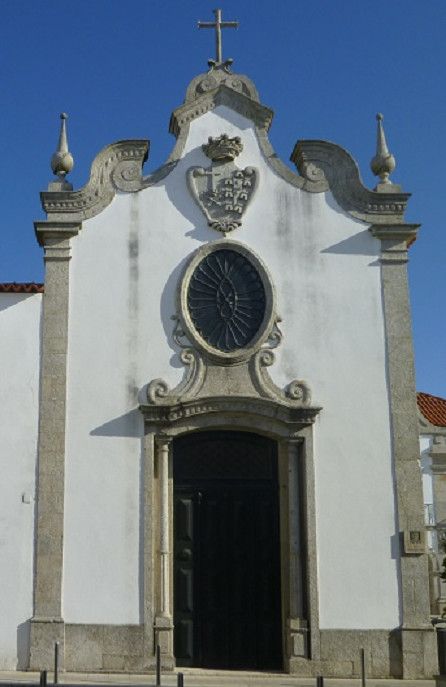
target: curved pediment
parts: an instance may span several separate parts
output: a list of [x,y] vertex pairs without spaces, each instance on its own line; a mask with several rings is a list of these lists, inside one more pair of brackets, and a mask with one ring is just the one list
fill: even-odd
[[297,142],[290,157],[297,169],[297,174],[280,160],[269,141],[268,134],[274,111],[260,103],[257,91],[252,81],[243,75],[233,73],[223,65],[194,78],[188,87],[184,104],[172,112],[169,130],[178,139],[166,163],[147,177],[142,176],[142,167],[148,156],[149,142],[144,140],[119,141],[104,148],[95,159],[91,168],[90,179],[84,187],[76,191],[66,190],[45,191],[41,195],[43,208],[53,219],[82,220],[95,216],[109,204],[117,191],[132,193],[153,185],[171,172],[183,155],[191,123],[196,119],[221,106],[230,109],[253,123],[262,156],[274,172],[290,184],[304,191],[315,193],[330,191],[341,208],[355,218],[373,224],[397,224],[402,222],[410,194],[401,192],[400,188],[392,184],[375,192],[364,186],[357,163],[347,151],[338,145],[322,140],[305,140]]

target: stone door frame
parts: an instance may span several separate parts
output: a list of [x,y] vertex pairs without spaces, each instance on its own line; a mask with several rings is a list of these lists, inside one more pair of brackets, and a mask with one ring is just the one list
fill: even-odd
[[141,407],[145,419],[143,492],[144,510],[144,630],[146,649],[149,654],[159,642],[164,669],[173,669],[175,665],[173,638],[173,540],[173,461],[172,442],[176,437],[198,431],[226,430],[245,431],[268,437],[278,443],[280,530],[280,555],[282,598],[282,626],[284,671],[292,673],[302,665],[320,658],[319,620],[317,573],[313,441],[311,421],[298,411],[290,424],[290,417],[283,420],[274,418],[274,402],[269,402],[268,418],[262,413],[253,413],[253,399],[247,400],[246,412],[230,411],[231,399],[226,399],[226,411],[222,407],[218,413],[209,411],[209,404],[202,404],[194,413],[187,416],[181,412],[176,420],[165,422],[172,408],[156,407],[158,421],[154,421],[153,408]]

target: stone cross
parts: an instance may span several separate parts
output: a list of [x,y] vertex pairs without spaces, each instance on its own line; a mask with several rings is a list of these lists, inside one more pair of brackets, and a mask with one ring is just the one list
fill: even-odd
[[210,182],[210,188],[211,192],[216,192],[218,183],[223,176],[225,170],[222,170],[217,167],[212,166],[211,168],[203,171],[203,176],[207,177]]
[[216,63],[217,65],[222,63],[222,43],[221,28],[238,28],[239,24],[238,21],[222,21],[221,13],[221,9],[215,9],[213,11],[215,18],[215,22],[210,22],[198,21],[198,28],[215,28],[216,36]]

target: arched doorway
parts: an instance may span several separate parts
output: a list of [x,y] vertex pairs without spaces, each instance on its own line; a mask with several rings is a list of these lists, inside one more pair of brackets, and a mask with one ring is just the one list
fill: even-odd
[[174,521],[174,649],[177,665],[227,669],[272,670],[283,668],[282,641],[279,503],[277,441],[250,432],[215,430],[190,433],[173,440]]

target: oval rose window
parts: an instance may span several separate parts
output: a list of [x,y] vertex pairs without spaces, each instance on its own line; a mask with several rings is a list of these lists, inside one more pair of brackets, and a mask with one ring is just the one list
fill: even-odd
[[247,346],[257,334],[264,318],[266,305],[265,290],[260,275],[249,259],[237,251],[229,249],[220,249],[213,252],[203,258],[195,268],[191,276],[187,292],[187,305],[190,317],[195,328],[207,344],[222,352],[230,352]]

